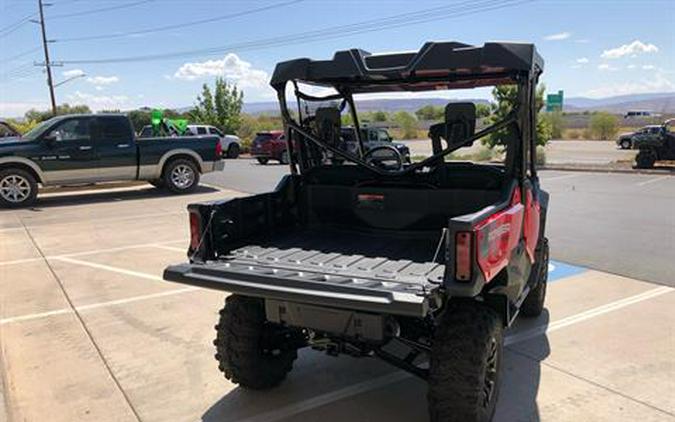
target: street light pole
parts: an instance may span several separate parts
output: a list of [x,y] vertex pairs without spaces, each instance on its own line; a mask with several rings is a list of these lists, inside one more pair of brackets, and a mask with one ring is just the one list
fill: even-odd
[[42,0],[38,0],[40,21],[42,38],[43,47],[45,59],[45,64],[47,75],[47,81],[50,93],[51,104],[52,110],[53,115],[56,115],[57,110],[51,68],[51,63],[49,57],[48,44],[46,35],[44,14],[43,9],[43,4]]

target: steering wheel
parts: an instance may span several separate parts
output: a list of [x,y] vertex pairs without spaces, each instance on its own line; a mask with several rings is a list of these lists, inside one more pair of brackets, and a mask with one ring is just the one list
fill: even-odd
[[394,146],[388,145],[380,145],[369,150],[365,153],[363,158],[366,163],[371,164],[383,170],[390,171],[400,171],[403,167],[403,159],[401,153]]

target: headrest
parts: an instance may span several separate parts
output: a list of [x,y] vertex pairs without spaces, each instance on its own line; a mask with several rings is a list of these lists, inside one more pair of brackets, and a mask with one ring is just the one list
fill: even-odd
[[315,113],[314,122],[316,135],[318,138],[331,145],[337,145],[340,143],[341,131],[341,117],[339,109],[336,107],[322,107],[316,109]]
[[468,102],[464,103],[450,103],[445,106],[445,118],[446,132],[444,137],[449,144],[461,141],[474,135],[476,120],[476,108],[474,103]]

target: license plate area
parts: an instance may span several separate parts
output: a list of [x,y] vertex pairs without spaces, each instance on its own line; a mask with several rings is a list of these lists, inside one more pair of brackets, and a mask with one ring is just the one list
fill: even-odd
[[330,308],[284,301],[266,299],[265,303],[266,315],[268,321],[295,327],[306,328],[325,333],[356,339],[360,339],[381,342],[385,337],[385,316],[381,315],[349,310]]

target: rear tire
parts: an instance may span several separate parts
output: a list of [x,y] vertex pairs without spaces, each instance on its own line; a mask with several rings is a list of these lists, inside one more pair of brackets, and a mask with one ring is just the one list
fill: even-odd
[[257,390],[264,390],[272,388],[280,384],[291,370],[294,361],[297,357],[297,349],[267,349],[270,337],[279,330],[279,326],[266,321],[263,301],[259,299],[236,295],[232,295],[227,298],[225,307],[220,311],[220,320],[216,326],[217,336],[214,342],[217,352],[215,356],[219,363],[219,368],[227,379],[245,388]]
[[26,171],[18,168],[8,168],[0,171],[0,207],[13,208],[27,207],[33,204],[36,200],[38,189],[37,182],[33,175]]
[[631,141],[629,140],[624,140],[620,142],[621,149],[622,149],[626,150],[631,148]]
[[270,159],[262,157],[258,157],[257,160],[260,165],[266,165]]
[[549,259],[549,250],[548,239],[544,238],[539,260],[535,266],[530,276],[530,285],[533,286],[524,302],[522,304],[520,310],[521,315],[525,317],[538,317],[543,312],[545,302],[547,286]]
[[195,163],[189,159],[179,158],[169,162],[166,166],[162,178],[164,181],[166,188],[173,193],[180,194],[189,193],[195,190],[199,183],[200,176],[199,171]]
[[499,390],[500,373],[503,351],[503,325],[499,316],[491,309],[479,302],[461,302],[449,307],[435,331],[430,361],[428,401],[431,422],[485,422],[490,421],[495,411]]
[[238,144],[237,144],[232,143],[228,148],[227,155],[227,157],[231,159],[237,159],[240,153],[240,148]]
[[653,168],[657,158],[656,153],[650,150],[640,150],[636,157],[636,164],[637,168],[645,169],[649,168]]

